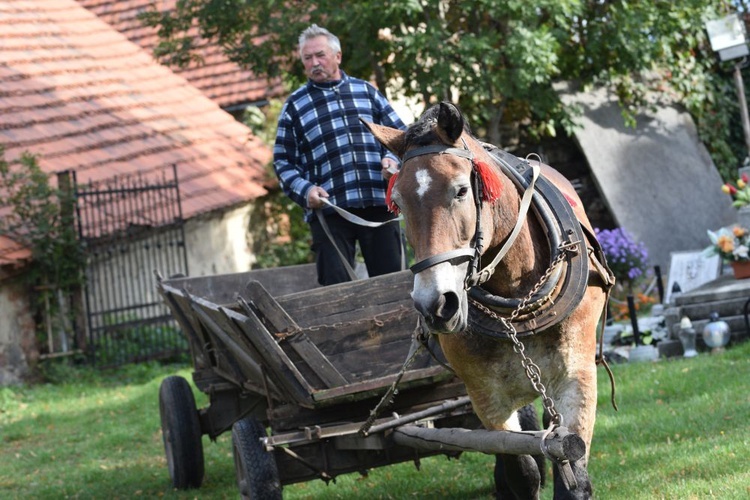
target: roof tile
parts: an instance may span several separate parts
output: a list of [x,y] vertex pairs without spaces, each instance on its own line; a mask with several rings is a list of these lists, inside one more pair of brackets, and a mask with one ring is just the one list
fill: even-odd
[[[50,174],[72,169],[81,183],[100,181],[120,175],[137,173],[151,175],[176,165],[180,182],[184,217],[189,217],[242,203],[264,194],[265,167],[271,160],[271,150],[215,103],[181,77],[158,64],[147,54],[74,0],[6,0],[0,3],[0,111],[0,142],[5,148],[5,159],[12,163],[25,151],[38,155],[40,167]],[[27,257],[16,245],[0,237],[0,265]],[[0,218],[10,209],[0,202]],[[108,4],[101,1],[80,3]],[[116,2],[131,5],[139,2]]]
[[[202,61],[192,63],[185,68],[173,68],[174,72],[184,77],[207,96],[224,108],[261,101],[282,95],[283,88],[279,79],[269,82],[264,78],[259,78],[251,72],[228,60],[219,46],[201,39],[195,30],[194,35]],[[142,47],[147,54],[151,55],[158,42],[157,29],[146,27],[137,19],[137,15],[152,7],[154,0],[78,0],[78,3],[84,6],[133,42]],[[161,0],[158,5],[160,10],[173,10],[177,0]]]

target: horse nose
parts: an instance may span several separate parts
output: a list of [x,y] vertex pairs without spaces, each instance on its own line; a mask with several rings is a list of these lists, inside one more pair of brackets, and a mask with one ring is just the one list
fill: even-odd
[[444,322],[450,320],[455,316],[459,309],[459,300],[458,295],[454,292],[447,292],[440,295],[430,304],[425,304],[418,302],[414,305],[420,313],[426,318],[434,318],[435,320]]

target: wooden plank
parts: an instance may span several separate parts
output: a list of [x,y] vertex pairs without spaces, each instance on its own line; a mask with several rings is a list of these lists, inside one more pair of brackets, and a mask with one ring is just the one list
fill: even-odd
[[[254,389],[263,388],[266,383],[272,397],[279,399],[283,393],[279,388],[274,380],[268,380],[264,377],[261,364],[262,359],[257,351],[244,335],[244,332],[237,327],[221,308],[215,309],[196,302],[194,308],[206,327],[216,338],[221,340],[227,353],[224,360],[243,375],[240,385],[244,386],[249,382]],[[261,389],[261,394],[265,395],[266,391]]]
[[368,279],[338,284],[298,293],[277,297],[280,306],[302,327],[320,324],[330,324],[350,321],[379,314],[386,311],[398,308],[401,304],[411,304],[410,294],[413,278],[409,270]]
[[[309,365],[314,372],[323,382],[326,388],[330,388],[348,384],[347,380],[334,366],[329,360],[308,337],[305,333],[300,332],[292,335],[282,342],[288,345],[297,352],[302,360]],[[261,283],[257,281],[249,281],[243,291],[243,296],[256,307],[265,320],[272,325],[277,332],[292,332],[299,329],[298,325],[284,310],[274,298],[269,294]]]
[[[312,395],[318,405],[340,404],[375,397],[383,393],[397,378],[397,374],[387,376],[350,384],[346,386],[316,392]],[[417,386],[431,385],[454,376],[441,366],[437,366],[424,369],[409,371],[405,373],[399,383],[399,390]]]
[[185,296],[183,291],[166,286],[163,282],[159,284],[159,291],[170,309],[172,314],[177,321],[183,333],[186,337],[190,348],[193,365],[196,370],[201,370],[206,368],[212,366],[211,357],[207,349],[209,343],[204,334],[199,321],[191,314],[190,300]]
[[261,355],[264,361],[264,365],[270,371],[270,375],[284,387],[295,402],[306,407],[313,407],[311,396],[314,389],[277,343],[274,337],[251,309],[243,298],[240,302],[243,307],[243,314],[225,308],[225,314],[233,320]]
[[[357,350],[334,355],[329,358],[342,372],[346,373],[351,383],[364,381],[370,379],[375,379],[397,373],[401,370],[408,355],[411,339],[403,339],[403,341],[363,347]],[[426,368],[437,365],[426,350],[421,350],[408,368],[412,370]]]
[[362,318],[349,323],[339,323],[332,327],[306,332],[309,337],[330,360],[334,356],[347,353],[371,346],[384,346],[383,351],[390,350],[389,344],[411,340],[416,323],[416,312],[413,307],[409,309],[405,308],[389,314]]
[[197,277],[183,277],[166,279],[161,282],[178,290],[185,289],[190,294],[220,305],[233,304],[236,295],[245,285],[249,281],[253,280],[260,281],[269,292],[274,296],[284,295],[303,291],[319,287],[314,263],[268,269],[259,269],[241,273],[222,274]]
[[[275,340],[265,327],[252,312],[249,316],[221,307],[222,312],[236,325],[238,336],[242,337],[244,342],[250,342],[262,360],[262,365],[268,372],[270,378],[282,388],[287,397],[299,404],[311,406],[311,393],[313,389],[306,381],[277,344]],[[192,297],[194,304],[193,308],[197,313],[199,305],[208,309],[216,309],[220,306],[196,297]]]

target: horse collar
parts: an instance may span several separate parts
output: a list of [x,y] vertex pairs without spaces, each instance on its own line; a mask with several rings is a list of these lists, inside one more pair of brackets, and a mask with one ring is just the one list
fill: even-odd
[[[589,241],[569,203],[558,189],[543,177],[539,177],[534,196],[534,214],[545,229],[551,253],[550,260],[553,261],[559,252],[567,252],[563,262],[517,316],[513,323],[519,338],[553,326],[566,318],[585,293],[588,281],[589,259],[586,248]],[[522,300],[493,295],[479,286],[470,288],[469,328],[472,332],[496,338],[509,338],[501,323],[491,316],[497,315],[507,318]],[[528,163],[494,146],[486,144],[485,148],[507,176],[521,189],[528,181],[527,177],[530,172]],[[471,302],[476,302],[496,314],[484,314],[481,307],[475,307]],[[571,251],[566,249],[575,247],[578,251]]]

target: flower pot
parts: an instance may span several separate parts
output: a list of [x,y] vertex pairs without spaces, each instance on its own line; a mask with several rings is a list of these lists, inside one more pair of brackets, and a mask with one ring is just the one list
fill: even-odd
[[734,261],[730,262],[733,272],[735,279],[741,279],[750,278],[750,261]]

